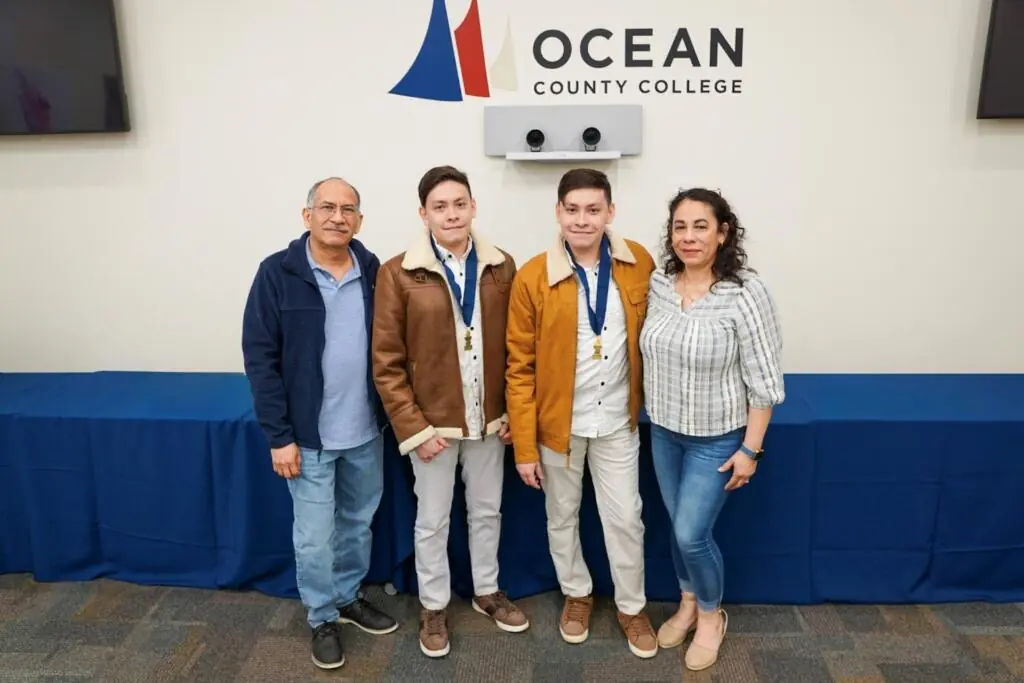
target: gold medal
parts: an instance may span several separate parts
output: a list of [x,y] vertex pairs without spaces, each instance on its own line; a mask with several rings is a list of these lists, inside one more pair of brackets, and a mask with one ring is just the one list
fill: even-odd
[[467,329],[465,333],[465,341],[464,350],[469,351],[473,350],[472,344],[471,331]]
[[597,338],[594,343],[594,351],[592,357],[593,360],[600,360],[601,358],[602,346],[601,339]]

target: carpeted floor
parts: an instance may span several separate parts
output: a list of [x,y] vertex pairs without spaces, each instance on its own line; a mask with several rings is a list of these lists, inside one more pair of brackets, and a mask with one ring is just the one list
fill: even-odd
[[[296,681],[525,682],[571,683],[625,681],[632,683],[670,681],[789,683],[842,681],[846,683],[1024,681],[1024,605],[968,604],[933,606],[728,606],[731,627],[718,665],[697,675],[683,670],[681,649],[662,651],[650,661],[631,656],[618,630],[610,600],[598,600],[589,641],[576,647],[563,643],[556,632],[561,598],[551,593],[520,601],[534,623],[526,634],[504,634],[460,600],[452,607],[453,653],[443,660],[429,660],[419,652],[416,630],[417,602],[408,596],[390,597],[373,588],[367,597],[402,620],[395,635],[372,637],[345,626],[346,666],[334,672],[320,672],[310,663],[308,631],[300,603],[256,594],[138,586],[109,581],[82,583],[40,584],[23,575],[0,576],[0,681],[49,682],[101,681],[105,683],[191,681],[285,683]],[[656,628],[675,607],[656,603],[651,614]]]

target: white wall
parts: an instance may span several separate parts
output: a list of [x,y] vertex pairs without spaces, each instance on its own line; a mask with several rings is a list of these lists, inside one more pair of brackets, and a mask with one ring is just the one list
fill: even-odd
[[[645,150],[641,157],[605,165],[615,183],[618,230],[656,249],[668,199],[678,186],[698,184],[721,188],[747,225],[751,260],[772,286],[784,315],[787,371],[796,372],[1024,371],[1024,288],[1018,265],[1024,248],[1024,125],[974,120],[989,1],[927,0],[828,2],[817,0],[631,0],[480,0],[489,55],[511,16],[520,91],[494,97],[491,102],[635,102],[645,106]],[[122,0],[118,5],[134,132],[126,136],[0,140],[0,370],[240,370],[240,314],[257,261],[301,232],[300,211],[308,184],[323,175],[347,175],[364,194],[364,240],[384,258],[399,252],[418,228],[416,182],[427,166],[449,162],[469,171],[479,203],[478,225],[522,261],[551,241],[556,180],[565,167],[516,165],[482,156],[482,100],[441,104],[387,95],[416,55],[430,10],[430,0],[217,0]],[[679,26],[689,27],[701,52],[709,26],[746,29],[743,68],[608,69],[598,75],[575,60],[559,77],[743,78],[743,94],[539,98],[530,89],[534,80],[552,78],[531,59],[532,38],[548,27],[576,36],[593,27],[655,27],[653,55],[657,61]],[[460,22],[469,0],[448,0],[452,25]],[[621,60],[621,38],[611,53]]]

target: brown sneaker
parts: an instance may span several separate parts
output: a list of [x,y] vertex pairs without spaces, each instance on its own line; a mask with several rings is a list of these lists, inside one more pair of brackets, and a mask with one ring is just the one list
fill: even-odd
[[500,591],[484,596],[475,596],[471,602],[474,610],[493,619],[498,628],[507,632],[517,633],[527,630],[529,626],[529,622],[525,614],[508,599],[504,592]]
[[636,615],[627,615],[620,611],[617,615],[620,626],[626,636],[629,647],[632,653],[638,657],[649,658],[656,656],[658,649],[658,638],[648,617],[643,611]]
[[434,610],[421,609],[419,638],[421,651],[430,658],[442,657],[448,654],[450,650],[450,646],[448,634],[446,610]]
[[576,644],[582,643],[589,637],[589,622],[593,607],[593,598],[589,596],[580,598],[566,596],[560,622],[560,632],[562,637],[567,643]]

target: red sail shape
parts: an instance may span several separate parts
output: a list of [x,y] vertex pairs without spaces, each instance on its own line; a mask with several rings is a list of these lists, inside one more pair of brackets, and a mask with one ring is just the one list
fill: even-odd
[[471,0],[469,8],[462,22],[454,31],[457,51],[462,77],[464,93],[469,96],[484,97],[489,97],[489,87],[483,45],[481,26],[477,0]]

